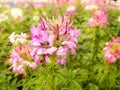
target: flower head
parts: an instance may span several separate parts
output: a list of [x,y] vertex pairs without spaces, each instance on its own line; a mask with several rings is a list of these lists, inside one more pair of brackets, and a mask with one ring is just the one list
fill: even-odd
[[115,62],[120,59],[120,37],[116,38],[113,38],[112,41],[111,41],[107,43],[105,48],[104,49],[105,53],[105,57],[107,61],[113,63],[111,62]]
[[23,46],[15,48],[13,52],[11,54],[9,62],[13,65],[11,67],[14,72],[20,73],[26,75],[26,71],[25,68],[28,67],[32,67],[30,68],[35,69],[37,65],[37,64],[33,58],[30,54],[30,53],[29,49],[25,46]]
[[[75,51],[75,50],[77,42],[77,38],[81,32],[81,30],[77,30],[77,28],[72,29],[72,23],[71,19],[68,19],[68,17],[64,16],[61,18],[59,17],[58,19],[54,18],[52,20],[48,19],[46,21],[43,19],[40,20],[40,24],[36,27],[32,27],[30,28],[31,32],[31,36],[32,38],[31,45],[37,50],[34,50],[34,53],[38,56],[42,56],[44,60],[44,61],[49,62],[51,61],[51,59],[53,56],[57,58],[55,60],[57,63],[57,60],[62,62],[64,61],[66,57],[68,52],[70,51],[73,54],[77,53]],[[61,63],[59,62],[59,64],[63,64]],[[65,66],[65,63],[64,64]]]
[[93,12],[92,16],[89,20],[88,26],[89,25],[91,27],[99,26],[102,27],[108,23],[108,18],[106,14],[107,10],[108,9],[100,9],[102,10],[97,10]]

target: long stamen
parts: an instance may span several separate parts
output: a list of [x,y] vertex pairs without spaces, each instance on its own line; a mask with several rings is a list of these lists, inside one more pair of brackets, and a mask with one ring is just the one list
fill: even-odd
[[59,40],[59,25],[57,24],[56,28],[56,32],[57,36],[56,39]]
[[43,24],[43,29],[46,30],[46,27],[43,21],[42,26]]
[[41,18],[40,19],[43,31],[44,30],[46,30],[46,28],[44,20]]
[[64,21],[64,16],[62,16],[62,24]]
[[64,34],[67,34],[68,27],[68,23],[66,21],[66,24],[65,29],[66,27],[65,31],[66,30]]

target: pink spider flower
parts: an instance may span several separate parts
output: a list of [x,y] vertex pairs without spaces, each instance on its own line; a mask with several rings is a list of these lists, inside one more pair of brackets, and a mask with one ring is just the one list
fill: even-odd
[[113,38],[112,41],[111,41],[107,43],[105,49],[104,47],[105,54],[105,58],[108,62],[113,63],[111,62],[115,62],[120,59],[120,37],[116,38]]
[[43,60],[42,61],[49,62],[53,61],[50,59],[53,57],[55,58],[55,62],[59,63],[60,64],[65,65],[66,63],[65,59],[66,59],[68,52],[70,52],[75,55],[76,54],[75,50],[77,42],[77,38],[81,32],[81,30],[77,30],[77,28],[72,28],[72,22],[73,24],[72,20],[65,16],[61,17],[63,18],[59,17],[57,20],[54,16],[52,20],[48,19],[46,20],[42,19],[40,20],[40,24],[38,26],[34,27],[32,27],[30,28],[31,32],[32,42],[31,40],[31,45],[33,48],[32,56],[37,55],[35,56],[43,57]]
[[36,68],[39,61],[40,60],[36,60],[36,61],[31,57],[29,49],[25,46],[22,46],[15,48],[11,54],[9,62],[13,65],[10,67],[14,72],[20,73],[26,75],[26,71],[25,68],[28,67],[32,67],[30,68],[35,69]]
[[89,20],[88,24],[90,27],[94,27],[97,26],[102,27],[108,23],[108,18],[106,13],[107,11],[107,9],[100,9],[102,10],[97,10],[93,12],[92,16]]

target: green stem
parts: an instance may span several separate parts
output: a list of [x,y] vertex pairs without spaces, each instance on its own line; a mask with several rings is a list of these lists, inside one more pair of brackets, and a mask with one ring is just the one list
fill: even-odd
[[51,90],[55,90],[55,80],[54,71],[53,69],[52,80],[53,83],[52,86],[53,89]]
[[45,89],[46,90],[47,90],[46,81],[43,82]]
[[56,90],[55,81],[55,62],[53,60],[53,66],[52,79],[52,90]]
[[55,84],[56,86],[55,81],[55,61],[54,60],[55,58],[53,56],[53,60],[52,71],[52,90],[56,90],[56,87]]
[[[120,35],[119,32],[120,34],[120,28],[118,27],[117,28],[116,38],[117,37]],[[120,24],[119,23],[119,25],[120,25]]]
[[100,33],[99,32],[100,28],[98,27],[96,27],[95,32],[94,36],[95,34],[93,41],[92,54],[92,60],[94,61],[98,60],[98,53],[99,45],[99,41]]

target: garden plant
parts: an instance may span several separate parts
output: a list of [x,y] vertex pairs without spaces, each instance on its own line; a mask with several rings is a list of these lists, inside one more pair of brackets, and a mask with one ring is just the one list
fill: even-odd
[[17,2],[10,5],[1,3],[0,6],[0,90],[120,90],[120,28],[120,0],[74,0],[57,0],[56,2],[53,0],[53,2],[48,2],[44,3],[40,2],[39,3],[21,2]]

